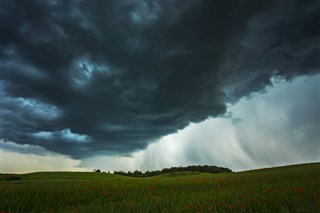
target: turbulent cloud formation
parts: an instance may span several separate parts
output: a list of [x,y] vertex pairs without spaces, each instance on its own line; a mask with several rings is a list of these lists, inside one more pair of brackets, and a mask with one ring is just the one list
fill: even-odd
[[29,1],[4,1],[0,10],[1,42],[1,139],[19,144],[33,145],[78,159],[99,154],[119,154],[126,155],[145,148],[150,143],[161,137],[186,127],[190,122],[199,122],[226,112],[226,103],[236,102],[242,97],[263,89],[271,83],[270,79],[275,76],[289,80],[300,75],[312,75],[319,72],[320,68],[320,31],[319,27],[320,1],[170,1],[48,1]]

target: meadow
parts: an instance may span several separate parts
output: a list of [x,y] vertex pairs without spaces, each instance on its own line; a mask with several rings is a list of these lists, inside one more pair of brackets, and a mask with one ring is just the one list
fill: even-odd
[[0,213],[33,212],[93,212],[213,212],[320,212],[320,163],[313,163],[241,172],[215,174],[184,172],[179,172],[147,178],[136,178],[104,173],[84,172],[42,172],[19,175],[22,180],[18,181],[0,181]]

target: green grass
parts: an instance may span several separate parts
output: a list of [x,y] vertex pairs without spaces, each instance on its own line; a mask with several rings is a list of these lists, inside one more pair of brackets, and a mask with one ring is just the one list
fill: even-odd
[[73,172],[42,172],[20,175],[23,180],[10,182],[0,180],[0,213],[17,212],[147,212],[309,212],[320,212],[320,163],[307,164],[274,168],[234,173],[214,174],[195,173],[189,172],[185,173],[181,172],[146,178],[135,178],[103,173]]
[[21,180],[36,181],[71,181],[82,181],[80,180],[87,181],[102,181],[111,180],[119,178],[124,178],[123,176],[104,173],[88,172],[35,172],[37,173],[32,173],[21,175],[19,176],[23,179]]

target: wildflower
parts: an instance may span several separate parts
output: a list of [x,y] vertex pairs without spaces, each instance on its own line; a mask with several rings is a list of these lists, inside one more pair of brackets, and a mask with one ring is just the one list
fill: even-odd
[[48,212],[54,211],[53,210],[53,208],[48,208]]
[[110,196],[109,195],[108,200],[113,200],[113,198],[114,197]]
[[243,203],[242,202],[239,206],[241,207],[239,208],[245,208],[247,206]]
[[187,208],[190,209],[192,208],[192,205],[190,204],[188,204]]
[[300,193],[303,193],[304,192],[304,188],[302,187],[297,187],[296,191]]

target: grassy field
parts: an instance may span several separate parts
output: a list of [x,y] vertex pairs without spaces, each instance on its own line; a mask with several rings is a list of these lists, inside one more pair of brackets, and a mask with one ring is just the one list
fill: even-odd
[[88,213],[103,212],[309,212],[320,212],[320,163],[307,164],[233,173],[218,174],[190,173],[177,173],[147,178],[135,178],[103,173],[69,172],[43,172],[20,175],[22,181],[0,181],[0,213],[21,212],[84,212]]

